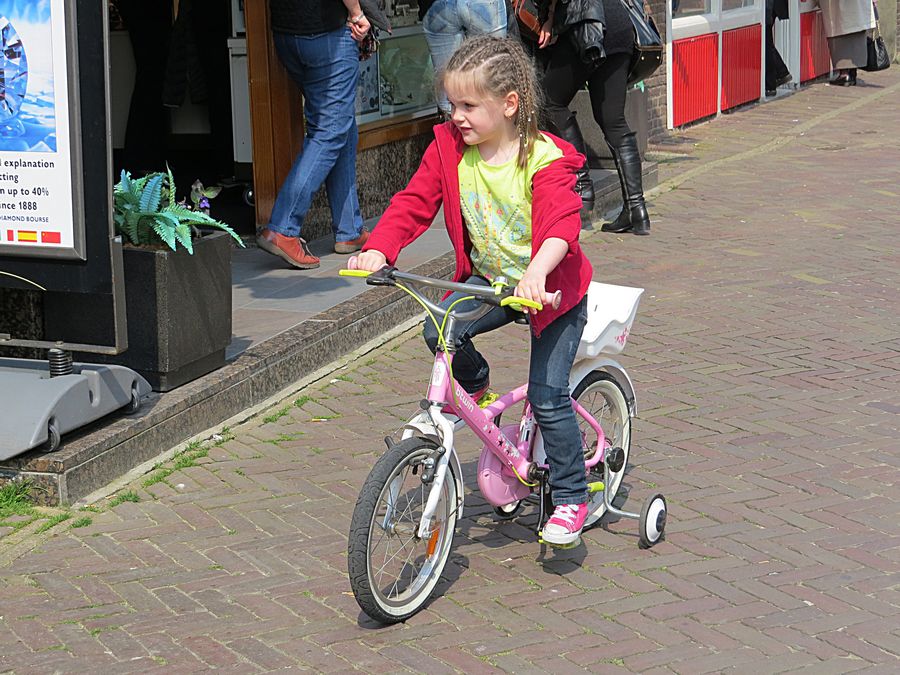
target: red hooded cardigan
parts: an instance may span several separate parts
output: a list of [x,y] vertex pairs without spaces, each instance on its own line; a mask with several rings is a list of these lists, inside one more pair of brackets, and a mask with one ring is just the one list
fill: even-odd
[[[374,249],[384,253],[389,264],[394,264],[402,248],[411,243],[430,227],[443,204],[446,227],[455,252],[456,266],[453,281],[464,281],[472,275],[471,244],[460,208],[458,165],[467,146],[453,124],[449,122],[434,127],[435,140],[427,148],[420,166],[405,189],[395,195],[362,250]],[[563,156],[534,175],[532,187],[532,257],[537,253],[546,239],[553,237],[565,240],[569,248],[564,258],[547,277],[546,292],[562,291],[562,302],[557,310],[548,307],[531,317],[531,325],[536,337],[554,320],[579,303],[586,292],[592,277],[592,266],[579,245],[581,199],[573,189],[577,172],[585,159],[571,144],[550,134],[544,134],[563,151]]]

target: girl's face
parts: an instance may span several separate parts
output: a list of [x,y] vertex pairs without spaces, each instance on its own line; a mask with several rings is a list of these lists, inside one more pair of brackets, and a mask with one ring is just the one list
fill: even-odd
[[470,80],[469,73],[454,76],[450,75],[444,83],[446,92],[451,106],[451,120],[458,129],[467,145],[478,145],[486,142],[510,140],[516,138],[515,117],[518,106],[518,94],[512,91],[504,98],[497,98],[479,93]]

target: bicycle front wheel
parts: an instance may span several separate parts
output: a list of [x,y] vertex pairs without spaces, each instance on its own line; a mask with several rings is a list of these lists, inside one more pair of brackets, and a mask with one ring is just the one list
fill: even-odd
[[362,611],[381,623],[395,623],[405,620],[420,610],[430,597],[448,560],[457,518],[457,482],[453,462],[449,463],[429,533],[424,537],[418,537],[421,517],[432,486],[429,462],[437,460],[437,444],[427,439],[410,438],[396,444],[378,460],[364,483],[353,513],[348,548],[348,569],[353,593]]

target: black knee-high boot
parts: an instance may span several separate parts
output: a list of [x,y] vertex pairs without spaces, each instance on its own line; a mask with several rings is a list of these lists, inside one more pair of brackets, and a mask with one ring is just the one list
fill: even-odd
[[[576,150],[587,158],[587,147],[574,112],[568,111],[568,115],[561,125],[551,120],[550,126],[555,127],[549,130],[556,133],[562,138],[573,145]],[[589,218],[593,210],[595,201],[594,188],[586,158],[585,163],[577,173],[577,180],[575,186],[575,190],[582,199],[583,208],[581,212]]]
[[623,208],[616,220],[601,227],[601,231],[614,232],[624,232],[629,231],[637,235],[650,235],[650,222],[643,194],[642,183],[642,166],[636,136],[632,133],[623,138],[621,145],[617,146],[609,145],[612,154],[618,171],[623,199]]

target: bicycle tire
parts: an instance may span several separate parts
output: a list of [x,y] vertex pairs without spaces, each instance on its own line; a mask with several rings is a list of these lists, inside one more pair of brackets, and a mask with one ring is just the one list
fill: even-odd
[[[404,621],[422,609],[430,597],[439,580],[450,554],[457,517],[457,479],[453,462],[450,462],[433,522],[432,537],[420,539],[417,534],[421,514],[431,486],[422,481],[422,460],[435,456],[438,445],[431,440],[413,437],[395,444],[375,464],[363,485],[352,516],[348,545],[348,572],[353,593],[361,609],[374,620],[386,624]],[[375,549],[383,545],[384,561],[380,568]],[[393,563],[402,563],[396,576],[385,569]],[[400,561],[391,550],[403,551],[407,559]],[[424,547],[424,554],[411,559],[417,550]],[[403,491],[409,478],[408,490]]]
[[[621,470],[612,474],[607,488],[612,496],[611,500],[616,496],[627,468],[630,453],[631,431],[631,419],[627,400],[619,384],[605,371],[594,370],[584,376],[573,392],[573,396],[600,424],[604,431],[609,447],[621,447],[625,456]],[[585,527],[590,526],[601,518],[606,511],[602,492],[589,494],[588,511]],[[603,464],[598,464],[589,473],[588,480],[603,480]],[[590,395],[595,392],[600,395],[611,414],[603,415],[603,407],[596,405],[596,399],[587,400]],[[579,425],[584,435],[586,428],[592,435],[593,431],[579,416]],[[611,421],[604,422],[605,417]]]

